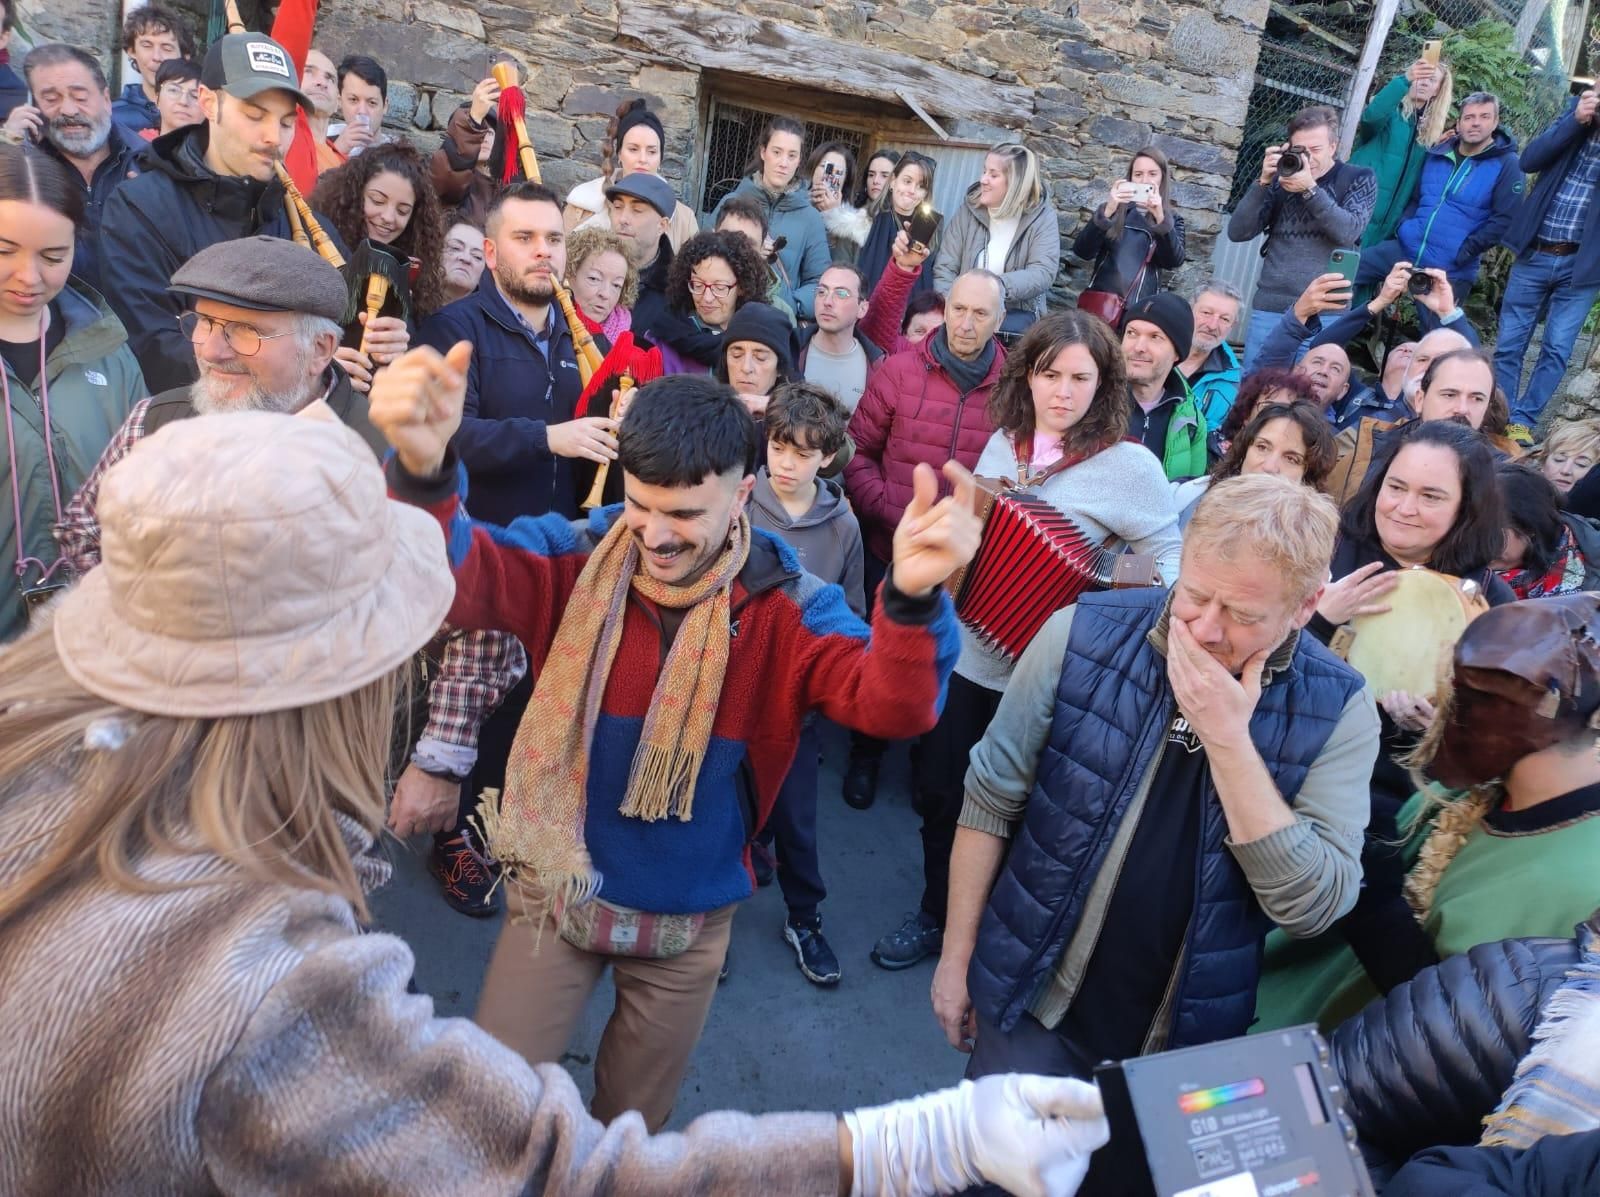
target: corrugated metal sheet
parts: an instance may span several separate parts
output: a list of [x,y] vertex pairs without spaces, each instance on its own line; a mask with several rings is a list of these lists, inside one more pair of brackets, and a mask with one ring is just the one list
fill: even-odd
[[1240,244],[1227,239],[1225,230],[1215,241],[1211,259],[1212,275],[1237,287],[1246,299],[1243,312],[1229,339],[1242,346],[1248,324],[1249,302],[1261,271],[1261,247],[1265,239],[1264,234]]

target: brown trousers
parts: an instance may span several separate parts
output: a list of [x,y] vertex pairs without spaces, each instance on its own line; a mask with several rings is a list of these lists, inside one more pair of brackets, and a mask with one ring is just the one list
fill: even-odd
[[731,905],[707,915],[698,939],[684,954],[665,960],[597,955],[577,949],[560,937],[553,920],[546,916],[535,955],[534,925],[508,918],[488,969],[476,1018],[477,1023],[533,1064],[558,1062],[569,1046],[576,1026],[608,963],[612,968],[617,1002],[603,1032],[594,1063],[595,1093],[590,1109],[596,1118],[607,1123],[629,1109],[639,1110],[652,1134],[667,1123],[690,1058],[707,1018],[728,946],[735,907]]

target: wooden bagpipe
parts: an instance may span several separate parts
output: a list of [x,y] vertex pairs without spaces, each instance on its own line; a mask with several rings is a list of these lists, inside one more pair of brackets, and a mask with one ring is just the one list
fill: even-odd
[[[317,219],[310,205],[280,158],[273,167],[284,192],[285,211],[292,240],[315,251],[345,276],[350,295],[342,323],[346,327],[345,344],[367,353],[366,329],[379,315],[393,315],[403,320],[410,320],[410,263],[385,247],[363,239],[348,262]],[[248,32],[235,0],[225,0],[225,14],[228,34]],[[367,316],[366,326],[358,318],[363,311]]]
[[1156,586],[1163,584],[1153,555],[1120,552],[1095,542],[1064,513],[1037,495],[1019,488],[1011,481],[978,476],[975,508],[984,528],[974,559],[946,581],[960,619],[984,645],[1014,660],[1019,656],[1053,613],[1076,602],[1087,591]]

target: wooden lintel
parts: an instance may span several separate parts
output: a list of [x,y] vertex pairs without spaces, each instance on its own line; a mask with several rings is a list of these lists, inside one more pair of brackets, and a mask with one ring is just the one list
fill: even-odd
[[941,140],[947,142],[951,140],[950,135],[933,116],[929,114],[910,91],[904,88],[896,88],[896,94]]
[[1361,52],[1359,48],[1325,31],[1277,0],[1273,0],[1269,7],[1273,14],[1292,24],[1302,32],[1316,37],[1339,49],[1352,58],[1358,58]]
[[1034,115],[1032,90],[957,72],[935,62],[875,47],[847,45],[819,32],[800,29],[771,20],[709,8],[625,5],[619,7],[618,39],[636,42],[648,52],[707,70],[726,71],[814,89],[821,88],[888,102],[902,100],[931,125],[930,110],[948,117],[1016,128]]

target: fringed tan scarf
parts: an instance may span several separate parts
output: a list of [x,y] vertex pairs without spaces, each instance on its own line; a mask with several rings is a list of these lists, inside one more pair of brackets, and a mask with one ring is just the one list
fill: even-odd
[[656,684],[619,812],[642,820],[691,819],[695,785],[709,741],[729,655],[731,587],[749,555],[750,526],[742,514],[721,556],[689,587],[655,581],[643,570],[636,540],[620,519],[593,551],[578,579],[512,747],[504,796],[486,795],[478,811],[487,845],[533,913],[580,903],[597,893],[600,882],[584,843],[589,754],[604,692],[620,641],[630,589],[662,607],[687,610]]

